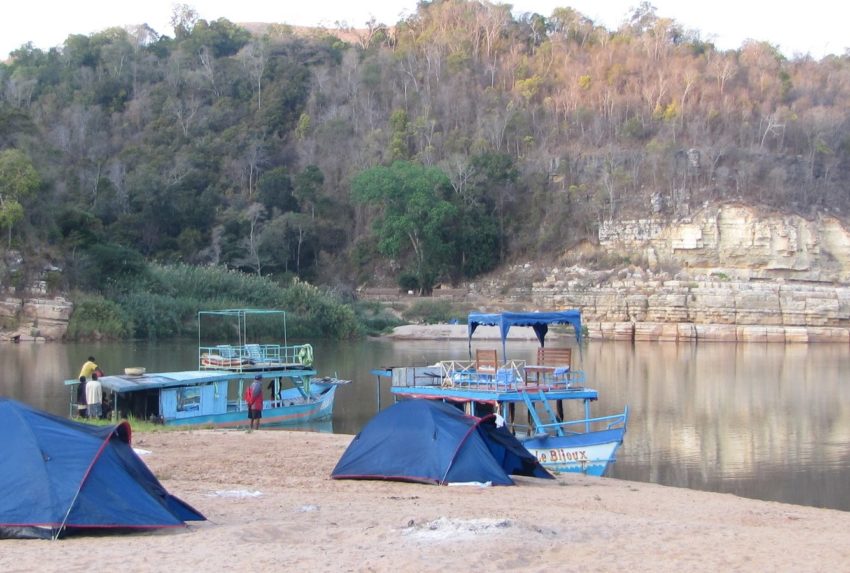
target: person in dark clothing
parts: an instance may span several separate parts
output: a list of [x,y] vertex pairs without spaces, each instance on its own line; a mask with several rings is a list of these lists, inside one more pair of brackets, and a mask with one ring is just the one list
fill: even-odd
[[85,376],[81,375],[79,378],[79,384],[77,390],[76,402],[77,404],[77,413],[78,417],[86,418],[88,414],[86,396],[86,388],[87,382]]

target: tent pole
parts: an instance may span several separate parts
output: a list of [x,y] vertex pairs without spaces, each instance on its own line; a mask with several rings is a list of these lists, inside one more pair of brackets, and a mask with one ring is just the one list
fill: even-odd
[[115,430],[113,427],[113,433],[110,433],[103,442],[90,463],[69,505],[61,524],[55,533],[52,539],[57,540],[61,532],[65,527],[71,511],[74,506],[84,484],[88,478],[94,465],[99,458],[103,450],[111,438]]
[[381,408],[381,377],[376,375],[376,387],[377,407],[377,411],[380,412]]

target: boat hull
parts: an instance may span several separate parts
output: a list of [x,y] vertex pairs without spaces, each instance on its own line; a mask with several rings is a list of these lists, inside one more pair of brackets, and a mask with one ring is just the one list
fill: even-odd
[[[277,426],[301,426],[314,422],[329,420],[332,416],[336,386],[331,385],[313,384],[313,399],[306,401],[300,400],[284,395],[280,406],[264,406],[261,423],[262,427]],[[220,428],[234,428],[248,425],[248,410],[164,420],[166,425],[177,426],[199,425]]]
[[610,463],[614,461],[616,452],[623,440],[625,428],[609,429],[565,436],[551,435],[537,436],[521,440],[526,449],[535,456],[546,469],[560,473],[581,473],[594,476],[603,476]]

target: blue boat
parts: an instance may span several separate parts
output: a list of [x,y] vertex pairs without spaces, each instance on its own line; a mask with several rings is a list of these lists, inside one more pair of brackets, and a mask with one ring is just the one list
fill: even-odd
[[[261,376],[264,389],[264,404],[262,426],[300,426],[319,428],[332,417],[336,388],[350,381],[318,376],[314,367],[312,345],[286,345],[285,311],[248,309],[230,309],[218,311],[201,311],[198,316],[199,331],[198,364],[197,370],[160,373],[147,373],[143,367],[127,367],[123,374],[103,376],[99,379],[115,416],[157,421],[167,425],[197,425],[222,428],[247,426],[247,404],[244,399],[244,391],[257,375]],[[261,316],[271,320],[273,327],[283,327],[283,344],[264,344],[248,342],[250,335],[268,332],[269,328],[255,327],[248,322]],[[236,339],[234,344],[205,344],[202,326],[211,319],[223,319],[226,324],[213,326],[212,331],[235,333]],[[76,401],[78,380],[66,380],[71,392],[71,413],[77,412]]]
[[[469,360],[446,360],[427,367],[398,367],[372,370],[379,379],[391,379],[391,391],[396,399],[413,398],[437,399],[456,404],[471,415],[482,416],[496,412],[523,444],[549,470],[559,472],[574,472],[601,477],[615,458],[616,452],[622,443],[628,419],[628,406],[621,413],[599,417],[591,416],[591,403],[597,401],[599,392],[586,386],[584,372],[574,368],[571,362],[571,348],[545,348],[545,340],[550,325],[560,324],[572,326],[580,349],[582,335],[580,311],[574,310],[544,312],[508,312],[495,314],[471,313],[468,317]],[[506,345],[509,329],[520,326],[533,328],[540,344],[536,363],[531,364],[524,360],[507,359]],[[497,326],[503,353],[500,361],[495,350],[477,350],[473,359],[472,338],[479,326]],[[580,409],[580,416],[567,420],[565,409]],[[525,421],[517,410],[517,406],[525,410]]]

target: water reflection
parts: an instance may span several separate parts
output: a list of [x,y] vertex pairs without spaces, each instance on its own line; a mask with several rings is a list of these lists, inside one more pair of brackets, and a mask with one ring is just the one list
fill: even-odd
[[[762,499],[850,510],[850,390],[841,372],[850,371],[850,348],[836,344],[802,345],[704,343],[696,344],[591,342],[583,351],[582,363],[590,384],[601,392],[593,413],[602,415],[620,411],[628,403],[631,415],[625,442],[609,475],[618,478],[721,492]],[[107,373],[117,372],[128,366],[144,366],[150,371],[190,369],[196,366],[195,341],[163,344],[0,344],[0,393],[61,415],[68,413],[68,394],[60,381],[75,377],[86,356],[93,353]],[[375,414],[379,402],[385,406],[393,402],[386,381],[380,387],[368,370],[384,366],[431,364],[441,359],[467,357],[467,344],[460,341],[409,341],[369,340],[353,342],[313,341],[319,373],[355,380],[338,391],[332,430],[338,433],[354,434]],[[533,359],[536,346],[531,341],[510,344],[511,358]],[[496,347],[491,341],[478,341],[474,347]]]

